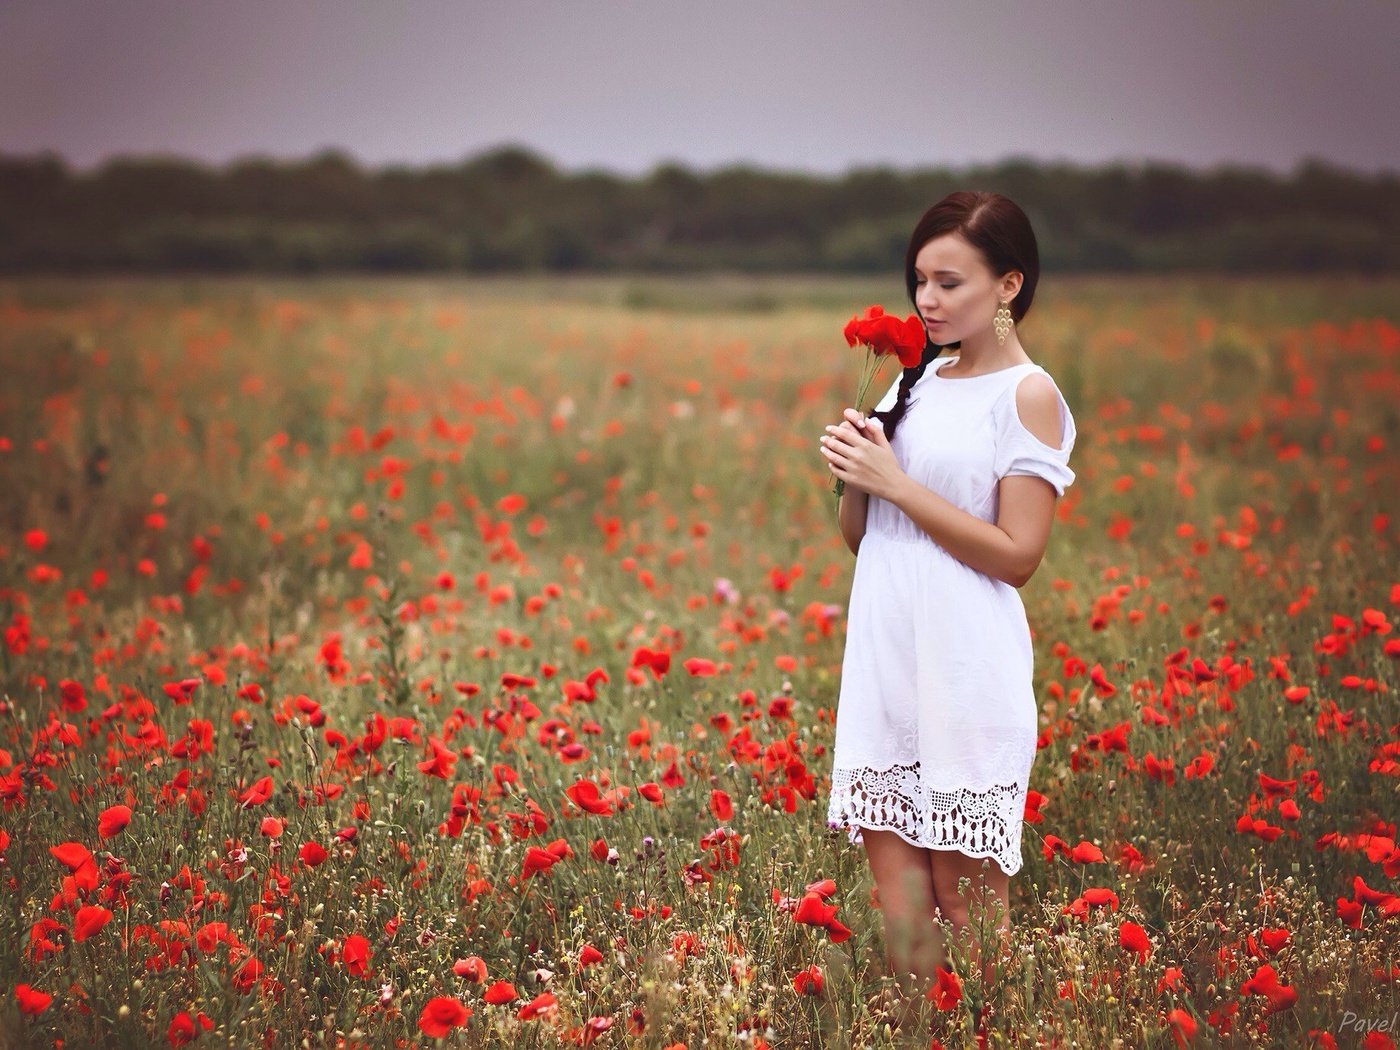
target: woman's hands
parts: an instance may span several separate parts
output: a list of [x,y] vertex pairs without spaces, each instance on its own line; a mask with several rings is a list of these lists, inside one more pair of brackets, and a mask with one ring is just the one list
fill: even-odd
[[820,440],[823,453],[833,474],[849,485],[881,498],[890,499],[904,475],[884,433],[883,426],[878,419],[864,417],[854,409],[846,408],[841,424],[827,426]]

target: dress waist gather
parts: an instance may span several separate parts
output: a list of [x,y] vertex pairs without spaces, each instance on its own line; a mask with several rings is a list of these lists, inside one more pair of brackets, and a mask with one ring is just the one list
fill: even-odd
[[942,547],[928,535],[920,530],[916,533],[912,531],[900,534],[893,533],[874,527],[867,527],[862,540],[868,539],[873,537],[879,541],[910,545],[927,545],[942,551]]

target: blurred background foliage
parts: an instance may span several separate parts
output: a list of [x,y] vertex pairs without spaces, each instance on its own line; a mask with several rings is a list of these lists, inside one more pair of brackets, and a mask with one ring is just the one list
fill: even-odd
[[175,157],[124,157],[87,172],[72,170],[58,154],[0,155],[0,273],[195,272],[470,272],[474,273],[597,272],[885,273],[903,254],[909,233],[921,212],[952,189],[981,188],[1007,193],[1027,211],[1037,231],[1044,268],[1064,272],[1352,272],[1400,270],[1400,175],[1365,175],[1310,158],[1285,177],[1260,168],[1226,166],[1204,171],[1162,163],[1089,167],[1015,160],[960,169],[855,169],[840,177],[782,172],[741,165],[700,173],[669,163],[635,178],[592,168],[568,173],[529,148],[507,144],[452,165],[366,169],[336,150],[293,162],[252,157],[217,167]]

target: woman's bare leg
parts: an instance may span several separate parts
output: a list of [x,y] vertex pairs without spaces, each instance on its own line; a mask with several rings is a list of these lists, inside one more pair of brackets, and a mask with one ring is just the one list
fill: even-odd
[[935,979],[935,967],[945,963],[942,940],[933,923],[938,911],[938,901],[927,850],[910,844],[893,831],[866,829],[861,830],[883,917],[889,968],[907,991],[912,983],[915,994],[925,993]]
[[[965,947],[971,965],[979,968],[984,987],[990,987],[991,969],[982,959],[979,940],[983,929],[990,938],[995,935],[998,951],[1005,947],[1010,930],[1009,878],[995,861],[985,858],[974,858],[955,850],[925,850],[931,857],[931,876],[943,916],[952,925],[954,938]],[[965,878],[970,881],[967,896],[959,894],[958,883]],[[987,909],[984,917],[979,914],[983,908]]]

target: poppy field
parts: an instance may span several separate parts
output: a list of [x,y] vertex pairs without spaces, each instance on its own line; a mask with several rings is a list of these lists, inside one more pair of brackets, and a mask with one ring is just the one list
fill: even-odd
[[861,363],[841,327],[870,302],[909,312],[899,279],[35,280],[0,283],[0,617],[0,1042],[24,1046],[1171,1047],[1395,1047],[1400,1039],[1400,283],[1395,280],[1046,277],[1019,338],[1065,393],[1080,432],[1044,562],[1021,592],[1034,635],[1041,732],[1012,903],[1012,951],[997,960],[988,989],[953,958],[903,1030],[890,1023],[880,910],[862,850],[824,820],[852,558],[841,539],[819,435],[851,403]]

